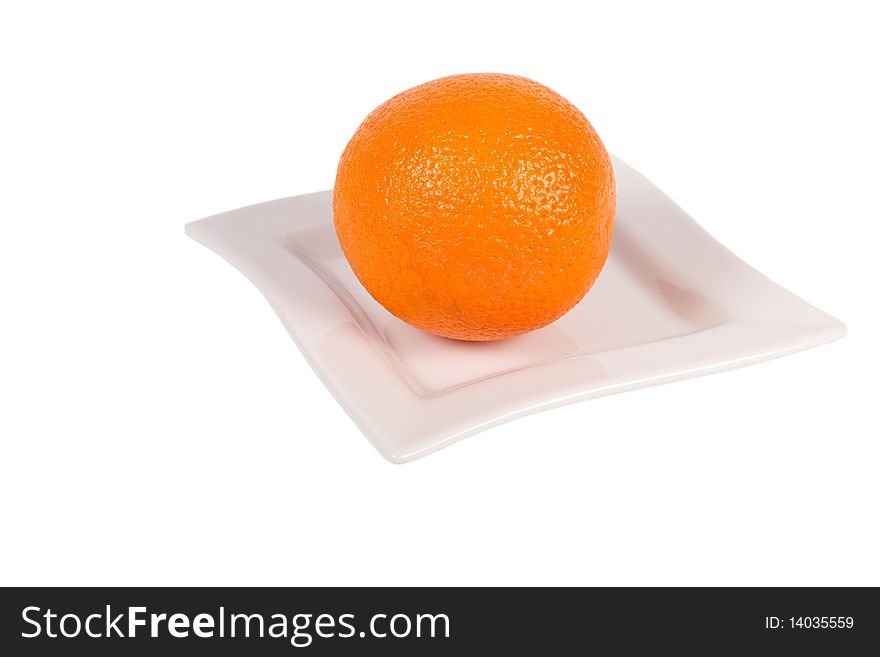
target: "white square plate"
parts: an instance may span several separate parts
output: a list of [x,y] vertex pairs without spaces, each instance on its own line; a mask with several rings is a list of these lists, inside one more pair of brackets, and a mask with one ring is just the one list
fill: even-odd
[[392,462],[410,461],[501,422],[567,403],[742,366],[842,338],[845,325],[773,283],[718,243],[650,182],[623,162],[613,159],[619,196],[613,245],[603,273],[581,304],[545,329],[500,342],[468,343],[436,337],[405,324],[374,301],[355,278],[340,250],[333,227],[330,191],[282,199],[236,210],[188,224],[185,232],[229,261],[262,291],[317,374],[375,447]]

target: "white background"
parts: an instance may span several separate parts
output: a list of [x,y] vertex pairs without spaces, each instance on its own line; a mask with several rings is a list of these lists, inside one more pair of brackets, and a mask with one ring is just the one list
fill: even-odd
[[[878,308],[878,39],[869,4],[741,3],[724,12],[707,3],[431,2],[427,3],[213,2],[3,3],[0,16],[0,554],[2,584],[316,584],[722,584],[737,585],[880,584],[878,378],[880,331]],[[239,206],[332,187],[338,156],[363,116],[400,90],[447,73],[496,70],[530,76],[561,92],[586,113],[611,151],[644,173],[720,240],[757,269],[848,324],[849,336],[837,343],[746,369],[582,403],[508,423],[407,466],[392,466],[376,453],[315,377],[262,297],[236,270],[182,233],[185,222]]]

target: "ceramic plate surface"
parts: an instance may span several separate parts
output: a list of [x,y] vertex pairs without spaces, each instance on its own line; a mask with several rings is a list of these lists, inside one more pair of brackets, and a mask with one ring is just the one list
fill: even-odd
[[436,337],[404,324],[372,299],[357,280],[342,254],[333,228],[330,191],[282,199],[236,210],[187,224],[186,233],[228,260],[262,291],[317,374],[375,447],[390,461],[405,463],[489,427],[514,418],[575,401],[738,367],[831,341],[846,333],[842,323],[773,283],[718,243],[648,180],[615,158],[618,204],[612,250],[602,274],[584,300],[569,313],[544,329],[500,342],[468,343]]

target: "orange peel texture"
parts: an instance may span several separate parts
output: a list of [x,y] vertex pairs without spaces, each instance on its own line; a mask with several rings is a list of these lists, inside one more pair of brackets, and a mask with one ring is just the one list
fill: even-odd
[[547,87],[526,78],[500,74],[465,74],[438,79],[397,94],[372,112],[359,127],[341,156],[333,196],[334,223],[339,241],[352,270],[369,293],[390,312],[411,325],[440,336],[462,340],[483,341],[507,338],[543,327],[565,314],[584,297],[602,270],[611,244],[616,201],[614,176],[609,155],[589,121],[574,105]]

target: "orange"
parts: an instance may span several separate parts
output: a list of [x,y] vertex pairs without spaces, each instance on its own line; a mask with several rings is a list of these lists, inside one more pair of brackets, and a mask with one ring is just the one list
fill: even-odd
[[510,337],[543,327],[569,311],[583,298],[601,272],[611,243],[615,205],[615,184],[610,158],[591,124],[573,104],[547,87],[523,77],[498,74],[465,74],[438,79],[402,92],[377,108],[362,122],[341,156],[333,196],[334,222],[339,241],[352,270],[369,293],[392,314],[414,326],[437,335],[463,340],[484,341]]

